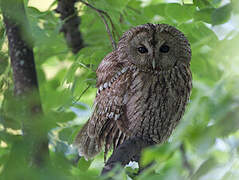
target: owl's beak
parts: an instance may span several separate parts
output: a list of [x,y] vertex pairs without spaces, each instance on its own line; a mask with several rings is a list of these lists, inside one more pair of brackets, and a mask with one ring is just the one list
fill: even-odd
[[153,59],[152,64],[153,69],[155,69],[155,59]]

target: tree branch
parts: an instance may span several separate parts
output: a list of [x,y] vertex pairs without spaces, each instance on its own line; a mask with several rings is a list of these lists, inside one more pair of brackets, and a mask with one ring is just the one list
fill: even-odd
[[142,150],[143,149],[150,146],[154,144],[153,142],[150,142],[143,139],[139,137],[135,137],[128,140],[127,140],[118,147],[113,153],[106,163],[101,173],[101,175],[103,175],[112,170],[115,166],[118,163],[123,166],[124,166],[129,163],[132,159],[138,161],[139,161],[140,154]]
[[[115,30],[115,27],[113,22],[109,15],[104,11],[96,8],[90,4],[82,0],[79,0],[79,1],[92,9],[97,12],[97,13],[101,18],[106,28],[106,30],[111,41],[113,49],[115,50],[117,45],[116,46],[116,42],[114,36],[115,34],[119,39],[119,36]],[[112,34],[111,32],[108,24],[106,18],[109,18],[108,19],[110,22],[112,30]],[[105,15],[106,17],[105,19]]]
[[74,6],[77,1],[78,0],[58,0],[58,5],[55,11],[61,15],[60,17],[63,22],[63,24],[61,28],[61,32],[63,32],[67,43],[70,48],[71,48],[73,53],[75,54],[81,49],[85,46],[84,45],[82,37],[81,32],[79,31],[80,17],[78,17],[77,12]]
[[[18,104],[21,104],[20,108],[23,115],[23,124],[24,138],[28,144],[32,152],[28,152],[31,163],[37,166],[41,166],[45,160],[46,157],[48,157],[48,143],[47,134],[43,133],[41,137],[37,137],[35,131],[34,127],[37,125],[41,125],[42,121],[41,122],[37,121],[38,117],[42,115],[42,110],[39,92],[38,87],[37,75],[35,67],[31,36],[30,29],[28,24],[27,17],[25,12],[23,0],[1,0],[1,7],[3,15],[3,19],[5,24],[11,62],[13,72],[14,88],[14,92],[15,96],[18,100]],[[16,118],[22,115],[16,114]],[[27,141],[31,138],[31,142]],[[17,107],[17,104],[13,104]]]

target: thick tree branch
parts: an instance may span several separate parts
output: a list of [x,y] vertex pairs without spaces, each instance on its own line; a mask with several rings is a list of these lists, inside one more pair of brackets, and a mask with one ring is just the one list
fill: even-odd
[[135,137],[128,140],[127,140],[118,147],[113,153],[106,163],[101,173],[103,175],[112,170],[115,166],[118,163],[123,166],[124,166],[130,162],[132,160],[140,161],[139,160],[140,154],[143,149],[150,146],[154,144],[153,142],[150,142],[143,139],[139,137]]
[[63,32],[66,39],[66,41],[68,45],[72,50],[72,52],[76,54],[78,51],[84,47],[84,45],[81,33],[79,30],[80,21],[80,17],[78,17],[77,12],[75,6],[74,6],[77,1],[78,0],[58,0],[58,5],[56,10],[55,11],[60,14],[60,17],[63,22],[63,24],[61,28],[61,32]]
[[[21,105],[21,113],[24,114],[24,125],[23,129],[24,133],[24,137],[26,141],[30,139],[33,140],[28,144],[32,152],[29,152],[30,160],[34,165],[39,166],[44,162],[44,158],[48,156],[48,142],[46,134],[42,134],[42,137],[36,137],[34,133],[35,129],[33,129],[35,123],[42,124],[37,121],[37,117],[42,115],[42,110],[39,92],[38,87],[37,76],[35,67],[33,51],[32,46],[31,36],[27,19],[25,12],[23,0],[1,0],[1,7],[3,14],[3,19],[5,24],[7,37],[8,37],[9,55],[10,53],[11,64],[13,72],[14,88],[15,95]],[[17,113],[15,118],[19,118]]]

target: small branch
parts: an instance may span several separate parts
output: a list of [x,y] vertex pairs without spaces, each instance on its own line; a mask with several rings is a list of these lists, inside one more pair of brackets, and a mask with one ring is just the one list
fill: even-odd
[[142,150],[143,149],[152,145],[153,145],[153,142],[149,142],[139,137],[135,137],[128,140],[127,140],[118,147],[113,153],[106,163],[101,173],[101,175],[103,175],[107,173],[113,169],[117,163],[118,163],[123,166],[124,166],[130,162],[133,159],[137,161],[139,161],[140,154]]
[[83,91],[77,99],[73,101],[73,105],[77,103],[81,98],[88,90],[90,87],[90,85],[88,85]]
[[71,48],[73,53],[75,54],[81,49],[85,46],[84,45],[82,37],[81,32],[79,31],[80,17],[77,16],[77,12],[74,6],[77,1],[78,0],[58,0],[58,5],[55,11],[61,15],[60,17],[63,23],[62,27],[61,28],[61,32],[63,32],[67,43],[70,48]]
[[126,8],[130,9],[131,10],[140,15],[141,13],[142,15],[141,11],[132,7],[127,5]]
[[180,146],[180,150],[182,157],[182,163],[184,168],[188,170],[190,178],[193,174],[193,168],[189,162],[188,161],[186,154],[185,148],[183,142]]
[[[115,27],[112,20],[108,14],[104,11],[96,8],[88,3],[82,0],[78,0],[82,3],[89,7],[97,12],[97,13],[101,18],[106,28],[106,30],[108,34],[112,44],[113,49],[115,50],[117,46],[116,43],[115,39],[114,38],[115,33],[119,39],[119,36],[115,30]],[[105,17],[103,16],[106,16],[110,22],[112,30],[112,34],[109,27],[109,26]]]
[[[79,96],[77,99],[73,99],[72,105],[75,105],[81,98],[88,90],[90,87],[90,85],[88,85]],[[59,111],[63,111],[65,109],[65,105],[64,105],[60,107],[56,110]]]

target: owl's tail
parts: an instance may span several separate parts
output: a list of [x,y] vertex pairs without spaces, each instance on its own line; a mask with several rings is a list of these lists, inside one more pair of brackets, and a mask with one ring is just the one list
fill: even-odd
[[84,156],[87,160],[93,157],[100,152],[101,148],[101,146],[95,137],[93,138],[89,137],[87,132],[88,126],[88,122],[87,122],[80,131],[77,136],[74,143],[75,147],[77,147],[79,154],[79,156]]

